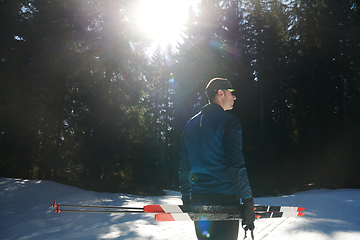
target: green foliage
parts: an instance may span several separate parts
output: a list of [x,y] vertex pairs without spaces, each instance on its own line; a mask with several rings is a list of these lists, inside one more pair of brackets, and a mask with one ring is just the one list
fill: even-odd
[[202,0],[197,12],[190,8],[182,40],[175,52],[170,45],[165,51],[157,49],[151,59],[144,53],[149,42],[137,29],[135,17],[136,1],[111,1],[57,0],[51,1],[9,0],[0,2],[1,33],[0,68],[2,75],[0,85],[0,176],[40,179],[50,179],[67,182],[82,182],[82,187],[116,191],[128,191],[146,185],[177,189],[178,154],[180,134],[185,124],[207,101],[204,93],[207,82],[214,77],[227,77],[237,90],[237,100],[233,112],[243,123],[244,152],[252,186],[256,195],[261,195],[305,189],[310,184],[319,187],[359,187],[358,172],[359,139],[360,41],[360,2],[355,0],[347,1],[292,0],[287,2],[276,0],[234,1]]

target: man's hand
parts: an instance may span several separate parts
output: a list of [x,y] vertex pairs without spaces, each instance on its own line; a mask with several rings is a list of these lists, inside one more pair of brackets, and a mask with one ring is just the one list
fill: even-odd
[[255,217],[254,202],[252,197],[250,198],[244,198],[242,199],[243,203],[243,212],[244,216],[243,218],[242,225],[245,230],[249,230],[253,231],[255,227],[254,225]]

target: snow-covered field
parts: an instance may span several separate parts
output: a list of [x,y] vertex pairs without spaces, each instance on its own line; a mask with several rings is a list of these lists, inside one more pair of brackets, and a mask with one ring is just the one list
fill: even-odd
[[[167,196],[157,197],[145,197],[126,194],[102,193],[86,191],[77,188],[59,184],[49,181],[34,181],[5,178],[0,178],[0,240],[21,240],[34,239],[38,240],[49,239],[64,239],[68,240],[77,239],[85,240],[98,239],[177,239],[192,240],[196,239],[193,224],[189,222],[154,222],[154,214],[148,214],[142,213],[134,214],[86,213],[65,213],[55,214],[50,206],[55,198],[59,204],[90,205],[108,205],[140,207],[149,204],[181,204],[180,193],[166,190]],[[280,197],[256,198],[254,204],[263,205],[280,205],[305,207],[306,216],[297,218],[271,219],[256,220],[255,224],[256,228],[254,232],[256,240],[265,239],[318,240],[337,239],[341,240],[360,239],[360,189],[350,189],[332,190],[322,189],[308,191]],[[243,232],[240,228],[239,239],[243,238]]]

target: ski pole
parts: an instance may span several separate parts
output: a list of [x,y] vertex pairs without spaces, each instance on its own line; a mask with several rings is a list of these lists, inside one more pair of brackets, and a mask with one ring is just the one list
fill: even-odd
[[[118,209],[129,210],[133,210],[144,211],[144,208],[142,207],[130,207],[112,206],[101,206],[91,205],[93,206],[85,205],[67,205],[57,204],[56,201],[55,199],[52,205],[49,206],[54,207],[65,207],[82,208],[90,208],[107,209]],[[65,211],[64,209],[63,211]]]
[[144,211],[128,210],[124,211],[108,210],[82,210],[78,209],[74,210],[61,210],[59,204],[54,211],[54,212],[58,214],[58,213],[63,212],[69,212],[86,213],[145,213]]

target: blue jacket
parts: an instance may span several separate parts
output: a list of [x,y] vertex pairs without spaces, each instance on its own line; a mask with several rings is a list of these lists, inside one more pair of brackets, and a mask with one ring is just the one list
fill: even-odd
[[237,195],[242,198],[248,198],[252,197],[252,192],[249,183],[242,150],[242,127],[240,122],[236,117],[225,112],[222,107],[216,104],[207,104],[201,111],[188,121],[181,137],[182,141],[180,151],[180,161],[179,170],[180,190],[183,196],[190,195],[191,192],[196,193],[215,193]]

